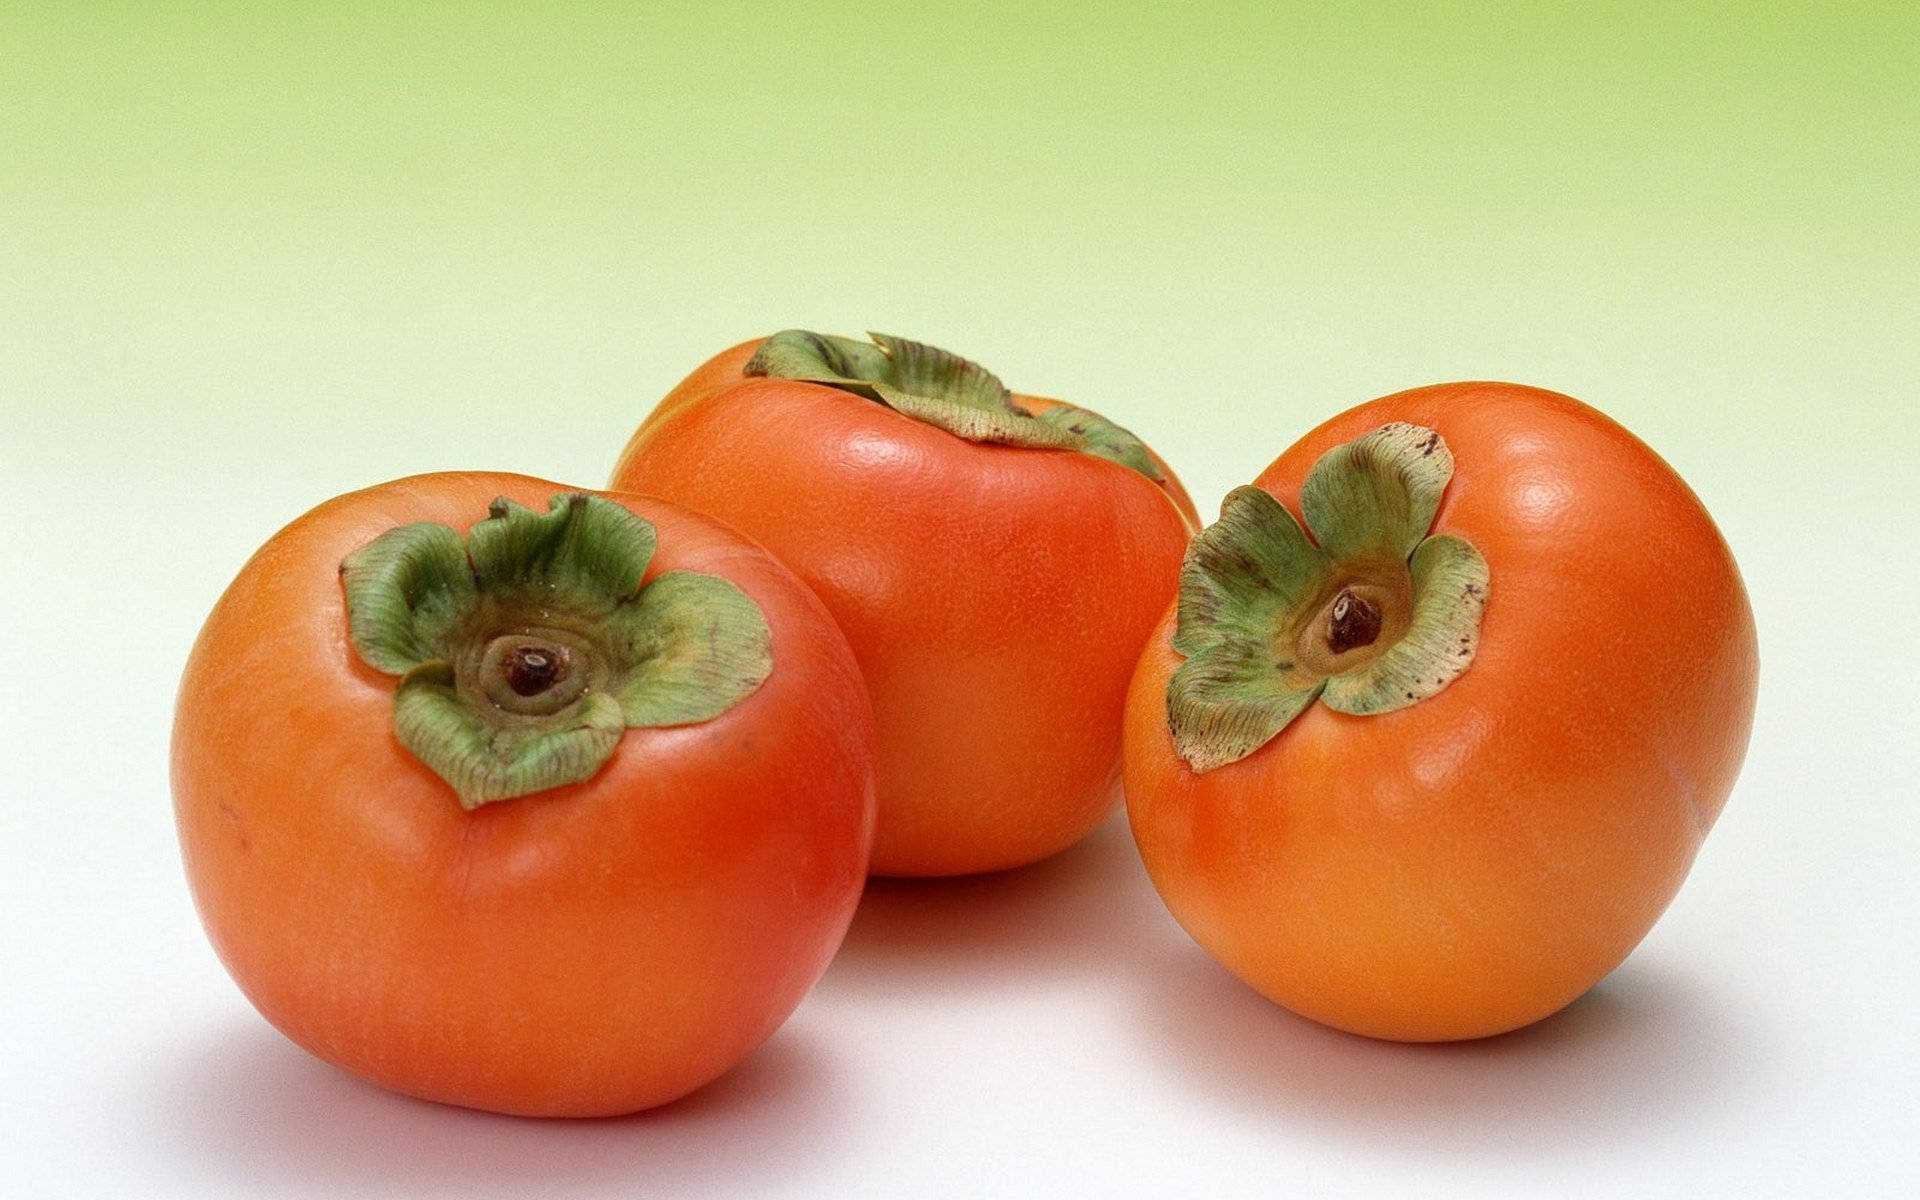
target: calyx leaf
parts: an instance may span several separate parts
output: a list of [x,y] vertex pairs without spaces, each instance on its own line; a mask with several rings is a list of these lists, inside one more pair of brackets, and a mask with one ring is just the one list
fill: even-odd
[[746,375],[814,382],[852,392],[969,441],[1034,448],[1082,451],[1123,465],[1158,483],[1166,477],[1139,439],[1120,426],[1089,411],[1065,404],[1036,416],[1021,407],[998,377],[973,361],[943,349],[891,335],[870,334],[871,343],[801,330],[785,330],[770,337],[743,368]]
[[482,588],[509,588],[566,593],[574,603],[611,607],[634,595],[658,544],[654,526],[622,506],[585,492],[553,496],[547,513],[538,513],[502,496],[490,505],[488,519],[476,523],[468,533],[468,552],[476,585]]
[[394,724],[398,740],[453,787],[465,808],[589,779],[601,768],[626,728],[619,702],[605,693],[589,692],[557,722],[500,728],[458,688],[451,664],[436,660],[405,674],[395,695]]
[[1280,501],[1256,486],[1241,486],[1224,498],[1220,519],[1195,537],[1187,552],[1180,581],[1174,649],[1191,657],[1222,645],[1267,642],[1287,614],[1312,600],[1321,588],[1328,568],[1327,559]]
[[1324,552],[1337,560],[1372,555],[1405,561],[1428,532],[1453,469],[1452,454],[1437,431],[1396,421],[1326,453],[1310,471],[1301,489],[1301,512]]
[[1317,680],[1300,687],[1292,678],[1292,664],[1275,658],[1256,643],[1234,640],[1189,659],[1176,670],[1168,685],[1168,709],[1176,750],[1196,772],[1204,772],[1245,757],[1261,747],[1303,711],[1321,691],[1325,681]]
[[634,665],[616,689],[627,726],[668,726],[698,723],[719,715],[758,688],[770,673],[771,657],[767,627],[757,604],[732,583],[718,576],[675,570],[660,575],[640,592],[635,603],[623,609],[616,624],[623,657]]
[[[1197,535],[1184,561],[1173,648],[1187,658],[1169,680],[1165,705],[1176,750],[1196,773],[1242,759],[1266,744],[1318,697],[1338,712],[1363,716],[1393,711],[1430,698],[1466,671],[1473,658],[1488,587],[1487,564],[1472,543],[1453,535],[1426,536],[1452,472],[1453,458],[1437,431],[1396,422],[1330,451],[1314,464],[1301,489],[1305,528],[1277,499],[1258,487],[1242,487],[1227,495],[1220,519]],[[1387,622],[1394,636],[1376,647],[1370,641],[1383,626],[1376,612],[1359,648],[1343,643],[1311,648],[1305,642],[1327,626],[1315,618],[1330,609],[1336,616],[1354,602],[1351,587],[1377,598],[1404,596],[1406,609]]]
[[402,676],[395,697],[395,733],[404,745],[452,786],[466,808],[588,779],[606,762],[625,728],[699,723],[717,717],[759,688],[772,670],[771,634],[758,604],[723,577],[675,570],[642,585],[657,542],[654,526],[617,503],[586,493],[561,493],[540,514],[502,497],[463,539],[450,527],[423,522],[391,529],[346,557],[341,566],[350,640],[361,659],[382,672]]
[[460,536],[448,526],[425,522],[396,527],[348,556],[342,564],[343,585],[349,598],[349,635],[361,658],[378,670],[398,675],[436,656],[453,629],[477,602],[478,593]]

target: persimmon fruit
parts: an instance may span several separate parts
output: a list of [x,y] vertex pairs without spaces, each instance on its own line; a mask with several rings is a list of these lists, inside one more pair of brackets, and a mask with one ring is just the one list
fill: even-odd
[[274,1025],[315,1055],[385,1087],[428,1099],[515,1114],[585,1116],[626,1113],[669,1101],[718,1076],[772,1033],[818,977],[843,936],[866,874],[873,805],[871,708],[853,656],[823,606],[773,557],[708,519],[653,499],[579,492],[519,475],[449,473],[409,478],[331,500],[279,532],[246,564],[207,620],[184,671],[173,730],[172,779],[179,836],[192,894],[216,951],[245,994]]
[[1634,949],[1672,899],[1733,786],[1750,735],[1758,670],[1755,625],[1735,560],[1698,498],[1656,453],[1603,414],[1564,395],[1506,383],[1465,383],[1413,389],[1359,406],[1315,428],[1224,505],[1221,520],[1194,539],[1178,600],[1146,647],[1128,698],[1124,778],[1131,827],[1157,889],[1186,931],[1234,973],[1282,1006],[1330,1026],[1382,1038],[1423,1041],[1496,1035],[1548,1016],[1588,990]]
[[996,377],[967,359],[914,342],[876,335],[871,343],[788,330],[721,353],[695,371],[660,403],[629,441],[611,478],[614,488],[655,495],[715,516],[770,549],[816,591],[844,630],[870,687],[878,731],[878,816],[872,869],[885,875],[951,875],[1019,866],[1065,848],[1095,827],[1118,804],[1121,718],[1131,670],[1149,633],[1175,594],[1183,551],[1197,520],[1191,502],[1163,461],[1131,434],[1085,408],[1009,392]]

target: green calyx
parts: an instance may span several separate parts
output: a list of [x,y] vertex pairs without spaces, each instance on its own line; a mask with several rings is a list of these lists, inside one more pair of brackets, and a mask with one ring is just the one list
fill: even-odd
[[970,441],[1023,447],[1079,451],[1116,462],[1158,483],[1166,478],[1143,443],[1127,430],[1089,410],[1062,403],[1036,414],[1025,410],[995,375],[960,355],[902,338],[870,333],[871,342],[790,329],[769,337],[744,368],[745,374],[818,383],[849,391]]
[[581,492],[554,495],[544,515],[500,498],[464,538],[449,526],[423,522],[393,528],[346,557],[341,566],[351,643],[366,664],[401,678],[394,700],[394,728],[400,742],[450,784],[466,809],[587,779],[599,771],[628,727],[688,725],[715,718],[756,690],[772,671],[771,634],[759,606],[725,578],[692,572],[667,572],[641,586],[656,545],[655,527],[617,503]]
[[1175,749],[1196,773],[1211,770],[1255,753],[1317,699],[1336,711],[1365,717],[1414,705],[1438,693],[1467,669],[1474,656],[1488,585],[1487,564],[1474,546],[1459,536],[1427,536],[1453,468],[1452,456],[1437,431],[1395,422],[1326,453],[1311,469],[1300,493],[1305,526],[1264,489],[1241,486],[1226,497],[1219,520],[1195,537],[1183,566],[1173,647],[1187,658],[1169,680],[1166,703]]

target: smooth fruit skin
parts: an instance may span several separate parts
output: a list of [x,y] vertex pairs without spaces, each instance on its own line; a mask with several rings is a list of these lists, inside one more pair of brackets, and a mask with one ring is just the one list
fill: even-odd
[[434,520],[464,531],[501,495],[539,509],[564,486],[515,475],[447,473],[409,478],[331,500],[282,530],[248,562],[206,622],[183,677],[174,726],[172,777],[179,834],[192,894],[217,953],[248,997],[273,1024],[313,1054],[390,1089],[438,1101],[521,1115],[596,1117],[669,1102],[720,1075],[772,1033],[822,972],[843,935],[863,883],[873,815],[870,708],[851,653],[817,600],[770,556],[710,521],[648,498],[610,496],[657,526],[660,546],[647,577],[678,568],[724,575],[760,604],[772,632],[775,670],[757,692],[703,725],[627,729],[606,766],[587,782],[462,810],[449,786],[397,743],[391,728],[395,680],[362,663],[347,640],[338,565],[345,554],[399,523]]
[[1170,647],[1171,613],[1148,644],[1128,698],[1125,779],[1131,825],[1152,879],[1177,919],[1217,960],[1274,1001],[1314,1020],[1360,1034],[1414,1042],[1501,1034],[1556,1012],[1622,962],[1672,899],[1732,787],[1750,735],[1757,680],[1756,634],[1747,596],[1728,548],[1694,494],[1655,453],[1601,413],[1556,393],[1506,383],[1464,383],[1414,389],[1360,406],[1311,431],[1255,481],[1297,512],[1300,482],[1324,452],[1394,420],[1438,429],[1457,464],[1432,530],[1471,539],[1490,565],[1489,597],[1474,662],[1449,688],[1407,709],[1358,718],[1315,704],[1252,756],[1197,776],[1175,754],[1166,723],[1165,686],[1182,659]]
[[975,444],[834,387],[741,374],[758,341],[727,350],[694,372],[647,418],[623,452],[611,486],[663,497],[719,518],[766,546],[816,590],[847,635],[871,689],[879,737],[879,814],[872,865],[876,874],[926,876],[988,871],[1033,862],[1078,841],[1118,802],[1120,719],[1134,660],[1173,594],[1194,516],[1184,492],[1089,454]]

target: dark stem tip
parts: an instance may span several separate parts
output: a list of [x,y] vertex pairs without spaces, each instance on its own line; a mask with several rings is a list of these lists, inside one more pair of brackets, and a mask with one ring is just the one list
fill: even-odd
[[1349,589],[1343,589],[1335,599],[1329,613],[1328,647],[1335,654],[1370,645],[1378,638],[1382,627],[1383,615],[1378,607]]
[[529,644],[515,647],[507,656],[504,665],[506,683],[516,694],[525,697],[532,697],[548,690],[566,676],[570,657],[564,646]]

